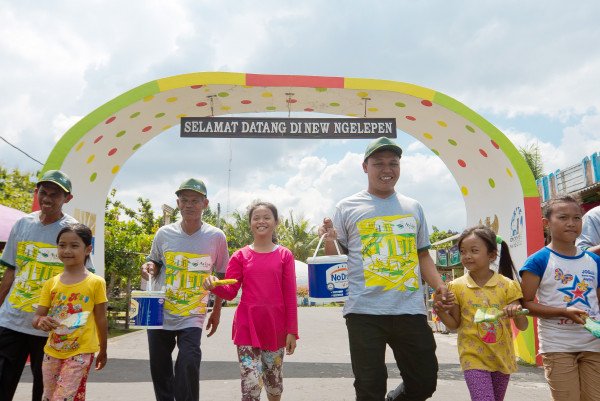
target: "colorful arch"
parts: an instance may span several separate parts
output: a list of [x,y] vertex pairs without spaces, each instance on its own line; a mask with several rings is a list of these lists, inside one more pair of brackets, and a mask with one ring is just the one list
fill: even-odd
[[[419,140],[441,158],[454,176],[462,192],[467,212],[467,226],[481,222],[493,226],[509,244],[516,263],[523,262],[528,255],[544,245],[540,216],[540,202],[534,177],[516,148],[505,135],[481,116],[457,100],[434,90],[403,82],[359,78],[208,72],[200,72],[158,79],[129,90],[91,112],[65,133],[52,151],[42,170],[61,169],[70,174],[76,196],[66,210],[83,222],[93,227],[95,238],[95,262],[103,274],[104,250],[104,203],[112,183],[125,161],[156,135],[180,123],[180,117],[255,113],[284,112],[289,110],[362,117],[366,110],[368,117],[394,117],[399,129]],[[532,338],[525,338],[519,346],[522,359],[531,363],[536,355]]]

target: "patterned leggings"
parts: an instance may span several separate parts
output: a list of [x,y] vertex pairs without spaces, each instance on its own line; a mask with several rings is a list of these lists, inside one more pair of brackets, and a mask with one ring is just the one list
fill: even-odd
[[240,363],[241,375],[241,381],[242,401],[260,401],[260,396],[263,384],[268,394],[275,395],[280,395],[283,390],[283,386],[282,365],[285,347],[275,351],[268,351],[249,346],[237,346],[238,358]]
[[465,370],[464,373],[465,380],[469,390],[472,401],[503,401],[509,383],[510,375],[502,373],[497,371],[493,372],[475,369]]
[[43,401],[59,401],[85,400],[86,385],[89,371],[94,358],[94,353],[84,353],[65,359],[60,359],[44,354],[42,367],[44,387]]

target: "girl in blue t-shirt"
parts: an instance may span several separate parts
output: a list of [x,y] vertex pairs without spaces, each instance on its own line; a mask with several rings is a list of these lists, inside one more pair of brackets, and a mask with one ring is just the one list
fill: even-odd
[[554,400],[600,400],[600,387],[596,385],[600,378],[600,340],[584,329],[583,325],[587,316],[598,319],[599,315],[599,285],[600,257],[591,253],[577,248],[574,243],[582,231],[582,211],[577,201],[572,196],[563,196],[550,200],[544,210],[543,224],[549,231],[551,239],[547,246],[530,256],[520,270],[525,307],[529,309],[532,315],[539,317],[538,322],[539,349],[545,370],[545,374]]

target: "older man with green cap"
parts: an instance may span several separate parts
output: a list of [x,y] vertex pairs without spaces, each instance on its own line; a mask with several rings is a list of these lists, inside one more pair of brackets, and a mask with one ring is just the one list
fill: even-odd
[[[50,170],[45,172],[37,182],[35,192],[39,210],[25,216],[16,222],[12,229],[0,261],[6,268],[0,287],[0,400],[12,400],[29,354],[33,376],[33,401],[41,400],[43,391],[42,366],[43,350],[48,334],[41,330],[34,329],[32,324],[42,285],[46,280],[62,271],[62,264],[57,255],[56,241],[59,231],[65,226],[76,223],[76,219],[62,212],[63,205],[72,199],[72,185],[68,176],[60,170]],[[88,267],[93,268],[90,260]],[[47,274],[41,275],[42,270]]]
[[[430,397],[436,389],[438,365],[435,353],[436,345],[428,322],[422,278],[445,298],[447,290],[428,252],[430,245],[427,224],[421,205],[415,200],[396,192],[395,186],[400,176],[400,164],[402,150],[392,139],[381,137],[371,142],[366,148],[362,166],[368,181],[367,189],[340,201],[337,205],[333,220],[327,217],[319,229],[320,236],[326,234],[325,254],[336,254],[334,241],[338,240],[348,255],[349,296],[343,311],[348,332],[352,367],[355,378],[354,384],[357,401],[404,400],[424,400]],[[387,369],[385,362],[385,351],[388,344],[392,350],[404,384],[386,396]]]
[[[182,183],[176,192],[178,206],[182,220],[162,227],[156,233],[148,260],[141,268],[142,277],[150,281],[154,290],[165,290],[165,299],[162,329],[148,330],[151,374],[157,401],[194,401],[199,399],[199,388],[201,353],[200,347],[202,331],[206,315],[209,292],[203,289],[202,282],[210,275],[224,276],[229,258],[226,237],[220,229],[202,221],[202,213],[208,206],[207,191],[204,182],[193,177]],[[209,338],[216,330],[220,321],[221,300],[217,298],[206,325]],[[172,355],[176,343],[178,347],[178,357],[173,367]]]

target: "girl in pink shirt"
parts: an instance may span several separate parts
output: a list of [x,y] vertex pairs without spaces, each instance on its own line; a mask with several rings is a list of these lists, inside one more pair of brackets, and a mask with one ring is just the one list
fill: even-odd
[[253,243],[235,252],[229,260],[225,278],[238,280],[235,284],[217,286],[218,277],[210,276],[203,283],[204,288],[227,300],[235,298],[240,288],[242,288],[241,300],[235,313],[232,330],[233,341],[237,348],[241,371],[242,401],[259,401],[263,383],[270,401],[280,401],[283,388],[282,365],[284,353],[293,354],[298,336],[296,282],[294,258],[290,250],[276,243],[275,232],[278,221],[277,209],[272,203],[258,201],[250,205],[248,214]]

